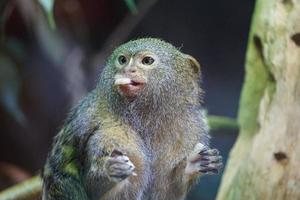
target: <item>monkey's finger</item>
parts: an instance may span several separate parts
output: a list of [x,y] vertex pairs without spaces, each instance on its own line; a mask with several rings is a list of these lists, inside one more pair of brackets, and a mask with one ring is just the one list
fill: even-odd
[[109,176],[114,177],[127,177],[133,174],[134,173],[133,171],[134,169],[132,168],[130,169],[116,169],[112,170],[109,172]]
[[112,152],[110,156],[113,157],[126,155],[126,153],[124,149],[120,148],[115,148]]
[[125,170],[132,169],[132,170],[136,168],[134,166],[131,162],[130,164],[126,163],[120,164],[121,163],[116,163],[109,166],[110,171],[111,170],[119,170],[117,169],[121,170]]
[[124,170],[116,169],[117,170],[113,170],[110,172],[109,173],[110,176],[121,176],[125,175],[128,176],[132,174],[133,170],[129,169],[128,170]]
[[215,156],[219,155],[219,151],[216,149],[209,149],[204,151],[200,154],[203,156],[209,156],[207,155]]
[[218,174],[219,172],[219,170],[215,169],[208,170],[206,169],[202,169],[198,171],[201,173],[210,175],[208,174]]
[[121,172],[119,173],[111,174],[110,177],[113,181],[118,182],[119,182],[125,179],[131,175],[133,176],[137,176],[137,175],[136,173],[132,171],[127,171],[129,172],[121,173]]
[[222,162],[222,156],[218,156],[220,155],[216,156],[203,156],[199,162],[201,162],[206,163],[204,162],[209,163],[217,163]]
[[110,175],[111,180],[116,181],[114,182],[119,182],[127,178],[129,176],[125,174],[120,174],[118,175]]
[[201,153],[207,151],[208,149],[208,147],[207,146],[200,143],[198,143],[195,147],[193,151],[189,156],[187,159],[189,161],[193,162],[201,157]]
[[222,162],[222,156],[214,156],[207,155],[203,156],[197,156],[199,157],[191,161],[193,163],[207,164],[211,163],[215,163]]
[[106,167],[108,171],[108,173],[119,172],[121,173],[126,171],[130,171],[132,172],[135,168],[135,167],[132,162],[128,159],[129,160],[125,162],[121,162],[117,160],[111,160],[108,162],[107,163]]
[[216,169],[218,170],[222,168],[223,164],[221,163],[211,163],[209,164],[205,164],[199,165],[200,170],[206,170],[210,171],[211,170]]
[[136,168],[132,165],[113,165],[109,167],[108,172],[112,173],[120,171],[120,172],[131,171],[132,171]]
[[220,170],[221,169],[211,168],[202,168],[204,169],[199,169],[198,173],[199,172],[205,174],[209,174],[207,175],[212,174],[218,174]]
[[108,158],[107,161],[108,164],[119,163],[125,163],[130,162],[129,158],[128,157],[123,155],[124,156],[120,156],[110,157]]
[[201,143],[197,143],[195,147],[194,148],[193,152],[196,153],[200,153],[208,149],[209,149],[209,147]]

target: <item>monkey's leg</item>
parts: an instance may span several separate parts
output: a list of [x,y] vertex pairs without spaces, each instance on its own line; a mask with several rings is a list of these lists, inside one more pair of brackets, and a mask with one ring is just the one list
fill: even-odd
[[43,191],[43,200],[89,200],[85,190],[84,191],[83,185],[80,180],[68,174],[56,174],[49,177],[47,177],[46,183],[44,180]]
[[[69,133],[62,130],[58,136],[55,140],[54,146],[51,152],[48,157],[47,162],[42,173],[43,179],[43,200],[89,200],[88,196],[85,190],[81,175],[77,149],[79,149],[77,145],[73,142],[76,137],[65,137]],[[68,138],[68,140],[65,139]]]

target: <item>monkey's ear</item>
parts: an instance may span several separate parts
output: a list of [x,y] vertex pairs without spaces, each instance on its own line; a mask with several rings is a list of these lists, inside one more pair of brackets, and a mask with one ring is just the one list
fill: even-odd
[[200,63],[193,57],[187,54],[184,54],[185,57],[188,61],[195,72],[195,73],[199,74],[200,72]]

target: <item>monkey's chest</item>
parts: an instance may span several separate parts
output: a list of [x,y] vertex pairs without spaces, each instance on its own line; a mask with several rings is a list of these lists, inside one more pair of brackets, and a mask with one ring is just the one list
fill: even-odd
[[181,182],[180,182],[182,175],[182,169],[178,169],[180,161],[182,161],[186,156],[184,151],[182,151],[181,154],[176,154],[167,156],[162,154],[163,155],[159,156],[150,163],[150,168],[149,181],[143,193],[143,198],[140,200],[159,200],[163,199],[168,200],[176,200],[183,199],[182,193],[178,194],[176,190],[180,187]]

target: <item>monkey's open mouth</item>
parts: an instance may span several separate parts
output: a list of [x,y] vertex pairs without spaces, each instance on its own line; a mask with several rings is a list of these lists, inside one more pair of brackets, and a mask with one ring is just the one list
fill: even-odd
[[145,82],[146,81],[138,80],[133,80],[129,78],[120,78],[115,80],[115,86],[117,86],[118,90],[119,93],[124,96],[129,97],[134,97],[138,95],[140,91],[144,88]]
[[141,85],[144,83],[137,82],[132,80],[131,81],[130,85],[136,86]]

